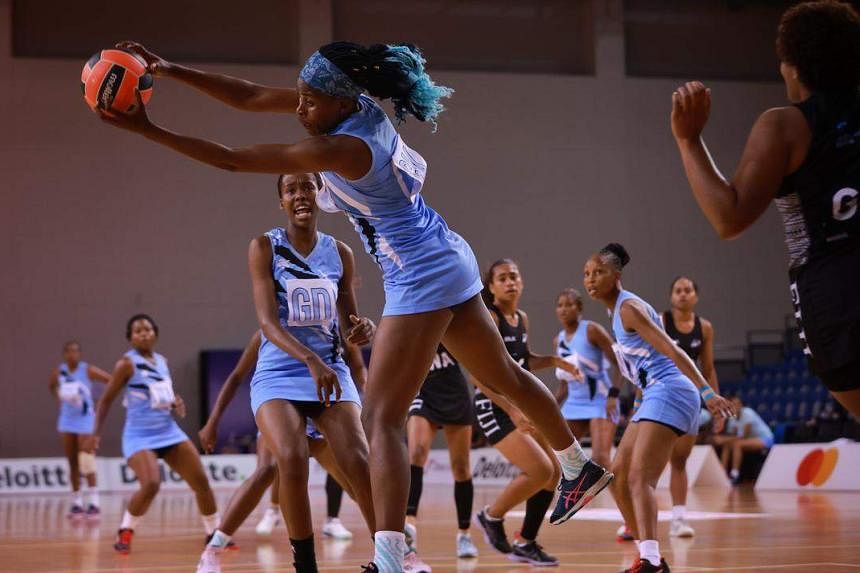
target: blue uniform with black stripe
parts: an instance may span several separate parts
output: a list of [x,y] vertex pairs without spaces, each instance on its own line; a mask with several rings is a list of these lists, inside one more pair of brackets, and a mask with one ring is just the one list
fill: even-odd
[[[279,318],[282,327],[321,358],[337,375],[342,389],[341,400],[360,404],[360,398],[347,366],[343,360],[337,312],[338,285],[343,274],[343,267],[335,239],[329,235],[317,232],[317,244],[307,257],[302,256],[290,245],[286,232],[276,227],[265,234],[272,246],[272,276],[275,284]],[[251,403],[254,415],[264,402],[275,399],[319,402],[316,384],[306,364],[283,351],[262,334],[256,367],[251,383]]]
[[60,385],[76,384],[80,401],[80,405],[62,401],[61,400],[57,425],[57,430],[62,433],[86,434],[92,434],[95,420],[94,411],[94,403],[92,395],[92,382],[88,375],[88,364],[80,361],[73,371],[64,362],[58,366],[58,381]]
[[664,355],[658,352],[637,333],[628,331],[623,326],[619,312],[622,304],[628,300],[638,301],[645,309],[650,319],[662,330],[663,326],[659,314],[646,302],[631,292],[622,290],[619,294],[612,316],[612,328],[617,342],[614,347],[622,373],[628,379],[643,390],[642,404],[633,416],[632,421],[647,420],[664,424],[674,429],[681,434],[696,434],[698,430],[698,420],[700,405],[700,397],[697,388],[677,367],[674,362]]
[[383,315],[399,315],[431,311],[454,306],[469,299],[481,291],[480,272],[473,252],[464,239],[450,229],[442,218],[425,203],[420,193],[426,175],[427,165],[423,157],[406,145],[380,106],[370,97],[361,94],[358,99],[359,109],[340,124],[330,135],[347,135],[361,139],[372,152],[372,166],[361,179],[349,180],[333,172],[323,172],[324,189],[318,196],[318,205],[327,212],[344,211],[362,238],[367,251],[382,268],[386,300]]
[[569,339],[563,328],[557,336],[556,354],[563,358],[575,356],[577,366],[586,378],[582,381],[568,381],[568,396],[561,408],[565,420],[588,420],[596,418],[607,419],[606,404],[611,383],[608,373],[604,365],[604,358],[602,350],[588,341],[587,329],[590,321],[580,320],[576,330]]
[[154,450],[178,444],[189,439],[175,421],[170,410],[152,407],[149,386],[157,382],[170,382],[171,378],[166,359],[161,354],[153,353],[153,362],[149,361],[133,348],[124,354],[130,359],[135,370],[126,385],[124,403],[127,409],[126,418],[122,439],[123,456],[128,459],[138,452],[144,450]]

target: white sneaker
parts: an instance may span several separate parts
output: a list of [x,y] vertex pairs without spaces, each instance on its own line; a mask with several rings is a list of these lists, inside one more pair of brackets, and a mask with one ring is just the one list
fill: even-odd
[[685,538],[694,537],[695,533],[694,529],[691,527],[685,519],[682,518],[678,519],[673,519],[670,528],[670,536],[675,537],[681,537]]
[[342,523],[338,518],[328,518],[322,529],[324,536],[339,540],[348,540],[352,539],[353,535]]
[[458,532],[457,537],[457,558],[474,558],[478,556],[478,551],[471,538],[470,534],[466,533]]
[[275,527],[279,525],[281,521],[281,513],[273,508],[268,508],[259,522],[256,527],[256,534],[263,536],[270,536]]
[[404,526],[404,530],[405,540],[409,551],[413,552],[417,552],[417,530],[416,526],[412,524],[407,522]]
[[403,573],[432,573],[432,567],[420,559],[415,551],[410,551],[404,556],[403,567]]
[[196,571],[198,573],[221,573],[220,558],[217,551],[207,547],[202,553]]
[[622,524],[616,531],[616,537],[618,541],[633,541],[634,539],[632,534],[630,530],[626,524]]

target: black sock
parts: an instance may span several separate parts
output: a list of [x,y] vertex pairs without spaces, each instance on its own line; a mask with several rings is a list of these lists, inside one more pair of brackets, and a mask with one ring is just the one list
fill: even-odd
[[423,488],[423,478],[424,468],[420,466],[410,465],[410,476],[411,476],[406,515],[411,516],[416,516]]
[[329,473],[327,475],[325,486],[327,501],[327,516],[330,518],[337,518],[339,515],[344,491],[340,484]]
[[317,573],[317,566],[315,557],[314,540],[313,534],[305,539],[298,540],[290,538],[290,543],[292,547],[294,559],[294,567],[298,573]]
[[460,530],[465,530],[469,528],[470,524],[473,505],[474,492],[473,483],[471,479],[463,481],[455,481],[454,488],[455,506],[456,504],[458,526]]
[[546,511],[550,506],[554,497],[554,491],[550,490],[541,490],[528,499],[526,505],[526,510],[520,534],[523,539],[527,541],[534,541],[545,517]]

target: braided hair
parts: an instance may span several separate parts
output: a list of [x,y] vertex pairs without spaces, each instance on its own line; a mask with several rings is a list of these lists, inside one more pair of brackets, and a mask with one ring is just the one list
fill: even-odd
[[439,100],[453,95],[453,89],[444,86],[436,85],[424,68],[426,61],[419,48],[411,44],[374,44],[366,47],[352,42],[334,42],[321,47],[319,53],[334,64],[354,82],[373,96],[382,99],[391,99],[394,105],[396,118],[400,122],[405,121],[407,114],[411,115],[423,122],[429,121],[435,125],[435,120],[445,108]]

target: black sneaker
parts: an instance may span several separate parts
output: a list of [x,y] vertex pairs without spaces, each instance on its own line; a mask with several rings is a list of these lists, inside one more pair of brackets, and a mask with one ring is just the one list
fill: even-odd
[[670,573],[670,569],[664,558],[661,558],[660,566],[655,566],[646,559],[637,558],[631,567],[619,573]]
[[72,505],[67,514],[67,517],[71,519],[76,519],[83,518],[86,512],[82,506],[77,504]]
[[377,573],[379,572],[378,568],[375,563],[371,562],[365,566],[361,566],[361,572],[364,573]]
[[486,513],[486,508],[476,514],[475,519],[476,522],[483,532],[486,543],[502,554],[510,554],[514,551],[507,538],[504,528],[504,519],[491,519]]
[[535,541],[531,541],[524,544],[514,543],[512,549],[512,553],[507,557],[512,561],[524,563],[539,567],[558,566],[559,562],[557,558],[544,552],[542,546]]
[[555,508],[550,518],[550,523],[554,525],[564,523],[608,486],[615,475],[590,460],[585,463],[578,477],[570,481],[562,476],[558,489],[559,494]]
[[85,514],[88,519],[98,519],[100,516],[100,508],[93,504],[89,504]]

